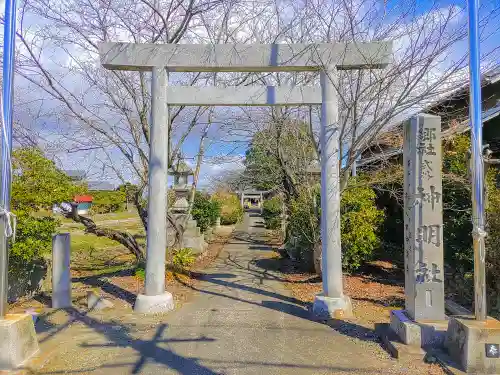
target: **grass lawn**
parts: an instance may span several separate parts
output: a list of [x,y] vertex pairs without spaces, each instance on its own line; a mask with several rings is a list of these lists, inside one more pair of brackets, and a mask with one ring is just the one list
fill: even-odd
[[[94,214],[89,216],[92,220],[98,222],[102,221],[121,220],[125,220],[136,219],[139,221],[141,220],[136,212],[129,212],[123,211],[125,212],[121,212],[102,214]],[[74,223],[72,219],[68,219],[59,215],[58,217],[64,225]]]
[[[79,272],[81,271],[87,274],[98,274],[104,272],[111,272],[119,268],[124,268],[129,267],[134,263],[135,259],[123,245],[106,237],[101,237],[91,234],[86,234],[84,226],[69,219],[63,218],[59,232],[69,232],[71,235],[71,261],[72,269]],[[136,213],[121,212],[117,213],[94,215],[91,217],[99,226],[122,231],[126,231],[137,237],[139,243],[145,244],[145,233],[141,221]]]
[[81,251],[88,251],[86,252],[96,251],[100,252],[112,248],[124,247],[115,241],[109,239],[105,237],[99,237],[92,234],[88,234],[72,233],[70,231],[71,235],[71,252],[73,253]]
[[103,214],[98,214],[92,215],[90,216],[92,220],[97,221],[116,220],[131,219],[135,219],[140,220],[140,219],[136,211],[130,212],[124,211],[122,212],[111,213]]

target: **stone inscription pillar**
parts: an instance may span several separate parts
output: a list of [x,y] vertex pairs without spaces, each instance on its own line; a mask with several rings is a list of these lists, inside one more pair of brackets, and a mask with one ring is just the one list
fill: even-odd
[[418,115],[409,120],[405,125],[404,132],[404,213],[405,307],[408,314],[413,320],[445,320],[444,307],[443,241],[442,197],[441,119],[437,116],[427,115]]

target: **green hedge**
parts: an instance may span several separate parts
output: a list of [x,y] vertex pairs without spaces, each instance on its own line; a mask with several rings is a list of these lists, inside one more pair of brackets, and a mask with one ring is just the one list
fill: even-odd
[[59,221],[52,217],[35,217],[30,215],[25,212],[16,212],[17,220],[16,237],[15,242],[11,243],[10,256],[10,265],[13,266],[16,264],[26,264],[32,261],[38,261],[44,259],[47,255],[51,253],[52,243],[52,237],[60,223]]
[[123,191],[116,190],[118,191],[100,191],[92,192],[93,201],[91,211],[98,214],[116,212],[123,211],[126,201],[126,193]]
[[221,211],[221,207],[219,202],[211,199],[209,195],[200,192],[196,192],[193,204],[192,213],[193,219],[197,220],[198,225],[203,233],[209,228],[215,225],[217,219],[220,215]]
[[343,192],[341,200],[341,236],[343,257],[342,258],[343,268],[349,271],[354,271],[367,261],[371,260],[376,250],[378,250],[381,243],[379,235],[379,230],[384,218],[384,211],[377,208],[375,201],[376,195],[373,189],[369,187],[356,187]]
[[282,201],[280,197],[276,196],[263,202],[263,210],[262,215],[267,229],[278,229],[281,227],[282,207]]
[[320,213],[315,210],[313,202],[315,195],[319,203],[319,186],[309,191],[302,191],[297,198],[292,200],[288,206],[288,217],[286,238],[288,239],[287,248],[293,257],[298,260],[301,267],[307,271],[315,271],[314,262],[314,247],[320,242]]
[[221,225],[230,225],[235,224],[241,221],[244,213],[241,204],[240,200],[236,194],[225,192],[216,192],[212,197],[215,201],[219,202],[221,209]]
[[[374,190],[367,186],[354,187],[355,180],[353,179],[349,188],[343,192],[341,200],[341,232],[343,268],[348,271],[354,271],[364,263],[372,259],[381,244],[379,230],[384,218],[384,211],[376,207],[375,200],[376,196]],[[294,245],[292,251],[294,255],[308,271],[314,271],[314,248],[320,241],[320,222],[321,208],[314,208],[314,198],[319,204],[320,200],[319,186],[311,191],[303,191],[298,198],[292,201],[289,208],[289,220],[287,230],[288,234],[287,238],[294,237]]]

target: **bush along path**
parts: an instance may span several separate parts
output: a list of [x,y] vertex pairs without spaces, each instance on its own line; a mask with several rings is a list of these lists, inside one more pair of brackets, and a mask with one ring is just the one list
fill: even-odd
[[[93,331],[76,338],[79,343],[50,360],[41,373],[55,373],[59,371],[93,374],[121,373],[162,374],[309,374],[428,374],[428,367],[421,364],[412,365],[399,363],[388,356],[373,336],[362,337],[351,335],[349,330],[337,330],[322,322],[314,321],[309,313],[307,303],[293,297],[287,287],[284,275],[274,270],[277,261],[276,252],[268,244],[262,219],[255,213],[247,213],[215,261],[207,268],[197,274],[198,281],[188,285],[193,291],[193,296],[176,311],[156,317],[139,317],[132,315],[120,322],[113,316],[95,326],[93,318],[82,318],[85,332]],[[347,327],[355,328],[355,323],[343,322]]]

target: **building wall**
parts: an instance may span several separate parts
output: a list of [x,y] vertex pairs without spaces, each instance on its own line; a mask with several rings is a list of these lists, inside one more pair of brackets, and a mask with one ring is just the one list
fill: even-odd
[[489,144],[495,158],[500,158],[500,116],[489,121],[484,125],[483,130],[483,135],[484,143]]
[[92,204],[89,202],[78,203],[77,210],[78,214],[83,215],[88,214]]

